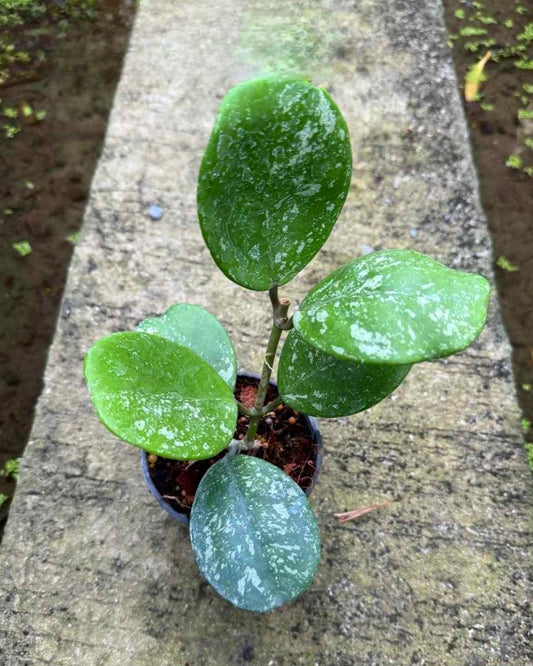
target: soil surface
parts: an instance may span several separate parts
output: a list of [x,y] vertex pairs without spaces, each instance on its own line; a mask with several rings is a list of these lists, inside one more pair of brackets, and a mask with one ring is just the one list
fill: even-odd
[[[317,467],[319,463],[319,452],[306,418],[288,406],[281,404],[259,424],[256,440],[260,445],[246,453],[263,459],[277,466],[290,476],[308,496],[316,483]],[[215,457],[197,461],[182,461],[170,460],[153,455],[149,456],[150,474],[154,483],[162,495],[173,508],[189,517],[196,490],[203,476],[215,462],[226,455],[226,450]],[[238,376],[236,384],[235,395],[238,400],[247,407],[253,407],[257,391],[258,380]],[[248,418],[243,416],[239,418],[234,436],[235,439],[244,439],[248,426]],[[267,394],[267,404],[278,396],[277,389],[271,386]]]
[[[446,18],[453,45],[453,55],[471,138],[475,163],[480,179],[482,201],[492,238],[497,284],[504,320],[513,349],[513,365],[518,397],[524,417],[522,427],[528,443],[533,441],[530,425],[533,419],[533,5],[528,2],[515,2],[511,0],[486,0],[482,3],[444,0]],[[468,71],[488,50],[492,53],[483,72],[486,80],[481,82],[479,101],[465,102],[464,81]],[[484,30],[482,34],[469,34]]]
[[[5,460],[22,455],[31,428],[34,408],[41,389],[48,348],[51,342],[76,232],[80,229],[91,179],[102,147],[107,120],[120,72],[134,13],[134,4],[123,0],[100,0],[93,19],[86,15],[60,20],[45,18],[31,20],[2,31],[2,35],[32,55],[29,62],[15,63],[7,80],[0,84],[1,112],[0,129],[7,123],[20,126],[20,131],[12,138],[0,133],[0,468]],[[15,483],[0,476],[0,491],[11,497]],[[33,251],[22,257],[12,245],[27,240]],[[6,109],[17,109],[18,119],[12,122],[5,114]],[[5,517],[7,506],[0,508],[0,520]],[[36,117],[40,109],[47,115],[40,120]],[[29,107],[33,113],[25,115],[23,110]]]

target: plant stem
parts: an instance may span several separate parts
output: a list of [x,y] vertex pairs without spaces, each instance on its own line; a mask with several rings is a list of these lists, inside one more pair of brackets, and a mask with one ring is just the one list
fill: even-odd
[[248,450],[253,446],[258,427],[260,420],[265,413],[263,409],[273,369],[273,365],[278,344],[283,330],[287,330],[292,328],[292,319],[287,316],[290,303],[287,299],[280,300],[278,296],[278,286],[275,282],[270,289],[269,294],[272,305],[273,313],[273,321],[269,339],[264,359],[262,374],[259,384],[254,407],[255,413],[250,418],[248,430],[242,446],[242,450]]
[[245,416],[251,417],[255,415],[255,408],[249,408],[247,407],[239,401],[237,401],[237,404],[239,413]]
[[229,457],[233,456],[240,450],[240,446],[241,442],[238,440],[232,439],[232,440],[228,446],[228,452],[227,456]]
[[273,310],[273,317],[275,325],[282,330],[290,330],[293,326],[292,318],[287,317],[290,302],[288,299],[279,299],[278,292],[278,287],[277,283],[274,283],[269,290],[269,294]]
[[261,415],[263,416],[274,410],[278,405],[282,404],[282,397],[278,395],[276,398],[275,398],[269,403],[262,408]]
[[254,406],[256,410],[256,415],[250,417],[249,425],[244,442],[247,445],[253,444],[261,416],[261,412],[264,404],[269,385],[270,378],[272,373],[272,365],[274,361],[276,350],[283,330],[273,323],[264,359],[263,368]]

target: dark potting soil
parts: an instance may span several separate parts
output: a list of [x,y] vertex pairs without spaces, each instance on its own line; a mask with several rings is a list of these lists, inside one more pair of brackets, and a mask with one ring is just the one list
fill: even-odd
[[[314,484],[313,478],[316,470],[317,446],[311,439],[308,425],[303,415],[282,403],[259,424],[256,440],[262,444],[258,449],[249,451],[245,455],[253,455],[277,466],[286,473],[308,494],[312,489]],[[148,458],[151,478],[164,499],[176,510],[189,516],[196,490],[203,476],[214,463],[226,455],[226,450],[211,459],[195,461],[175,461],[152,455]],[[236,384],[235,397],[247,407],[253,407],[257,390],[258,380],[239,376]],[[238,419],[234,439],[243,439],[248,426],[248,418],[243,416]],[[267,396],[267,403],[276,398],[278,394],[276,389],[270,386]]]

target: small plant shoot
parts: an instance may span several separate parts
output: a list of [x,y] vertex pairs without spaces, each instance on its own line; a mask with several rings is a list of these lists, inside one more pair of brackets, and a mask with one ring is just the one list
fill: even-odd
[[[250,290],[268,291],[273,320],[260,379],[250,407],[233,396],[238,368],[233,344],[220,322],[202,307],[179,302],[160,316],[144,320],[135,331],[116,333],[94,343],[85,358],[84,373],[97,416],[110,431],[127,442],[165,460],[195,461],[216,457],[196,488],[190,519],[190,539],[201,572],[218,593],[239,608],[263,613],[297,598],[311,583],[319,562],[320,540],[316,522],[307,496],[285,470],[249,454],[258,446],[257,426],[282,404],[313,417],[344,417],[368,409],[394,392],[416,363],[441,358],[465,349],[477,338],[485,323],[490,286],[483,277],[450,269],[428,256],[405,248],[375,252],[353,259],[323,278],[291,315],[290,302],[277,292],[309,263],[326,241],[348,195],[352,168],[352,154],[347,124],[328,92],[302,79],[271,77],[242,83],[229,91],[220,106],[200,169],[197,194],[200,228],[214,261],[230,280]],[[284,333],[278,373],[278,398],[266,402],[275,356]],[[247,422],[246,435],[236,436],[237,420]]]

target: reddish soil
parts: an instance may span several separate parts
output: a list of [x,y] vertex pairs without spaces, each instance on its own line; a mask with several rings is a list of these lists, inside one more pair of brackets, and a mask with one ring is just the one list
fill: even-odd
[[[262,444],[258,449],[249,451],[245,455],[253,455],[275,465],[286,472],[302,489],[306,494],[310,494],[315,484],[318,459],[318,448],[314,442],[306,418],[286,405],[281,405],[260,423],[256,439]],[[199,461],[176,461],[154,456],[149,457],[150,474],[154,483],[162,495],[174,509],[189,516],[195,493],[201,479],[210,467],[227,453],[224,451],[215,457]],[[258,380],[239,376],[237,382],[235,393],[237,399],[248,407],[253,406],[257,390]],[[248,419],[240,416],[234,438],[243,440],[248,426]],[[267,395],[267,403],[277,397],[277,390],[272,385]]]

